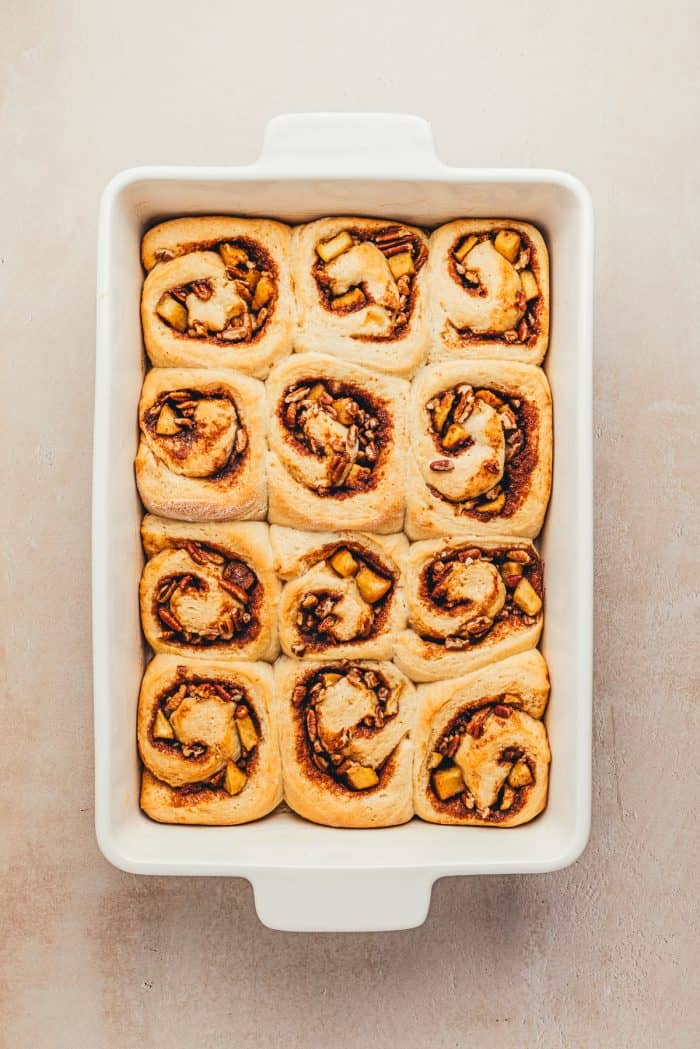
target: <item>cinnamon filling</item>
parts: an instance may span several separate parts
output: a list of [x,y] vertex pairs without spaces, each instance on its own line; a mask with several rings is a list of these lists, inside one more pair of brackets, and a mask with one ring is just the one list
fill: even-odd
[[202,777],[174,788],[183,805],[212,792],[224,797],[240,794],[256,766],[261,735],[260,725],[252,704],[244,689],[232,686],[230,682],[198,677],[167,689],[159,699],[149,731],[150,741],[156,749],[201,769]]
[[374,305],[385,314],[384,330],[354,334],[352,338],[376,341],[401,338],[408,330],[416,298],[415,277],[427,260],[427,250],[419,237],[401,225],[388,225],[375,231],[353,226],[316,245],[317,258],[312,269],[323,307],[335,316],[346,316]]
[[484,299],[489,295],[490,289],[484,281],[483,271],[489,272],[492,268],[489,264],[489,255],[492,251],[510,264],[516,289],[513,301],[513,326],[504,330],[475,329],[469,327],[457,329],[463,342],[499,341],[514,344],[533,346],[542,330],[544,304],[532,267],[535,260],[535,250],[531,240],[526,233],[504,227],[499,230],[491,230],[461,237],[453,244],[448,256],[448,273],[468,296]]
[[535,624],[543,606],[543,566],[538,554],[519,546],[482,549],[472,541],[461,548],[446,550],[429,561],[421,570],[419,589],[420,597],[439,612],[454,618],[455,632],[438,636],[423,633],[424,640],[443,645],[446,650],[464,650],[477,646],[492,633],[497,637],[508,629]]
[[320,496],[350,494],[369,490],[376,485],[378,468],[383,460],[390,436],[391,426],[388,414],[375,398],[352,384],[333,380],[310,378],[296,383],[285,391],[277,413],[297,450],[316,459],[319,464],[309,485]]
[[522,746],[511,742],[504,746],[499,741],[499,736],[513,734],[507,731],[513,723],[526,716],[510,704],[518,697],[504,694],[486,699],[481,707],[464,711],[453,718],[438,739],[428,761],[430,773],[429,789],[434,806],[456,817],[472,815],[489,822],[498,823],[518,812],[523,806],[536,777],[535,763]]
[[254,638],[260,630],[259,612],[264,590],[256,574],[242,560],[233,558],[208,545],[187,541],[183,545],[191,560],[191,570],[164,576],[153,596],[153,610],[161,625],[161,639],[201,648],[227,642],[246,643]]
[[[436,457],[429,465],[434,474],[452,474],[459,465],[459,456],[477,446],[492,452],[478,468],[491,478],[481,484],[482,491],[471,498],[460,498],[461,493],[448,493],[450,478],[430,486],[432,493],[453,505],[458,513],[480,520],[490,520],[497,515],[510,516],[520,505],[526,493],[529,478],[536,461],[538,409],[521,397],[491,388],[475,388],[465,383],[446,389],[431,399],[425,406],[429,419],[429,431],[436,449]],[[455,478],[461,476],[457,470]]]
[[[180,255],[195,252],[208,252],[219,264],[215,275],[170,288],[161,298],[156,308],[159,317],[177,334],[222,346],[230,344],[251,344],[260,338],[273,313],[278,294],[277,268],[269,253],[260,243],[249,238],[242,237],[231,241],[210,241],[187,245]],[[159,262],[175,257],[175,253],[165,250],[158,253]]]
[[324,781],[332,780],[338,788],[359,791],[371,790],[381,782],[383,771],[387,768],[398,740],[382,741],[382,734],[395,719],[399,709],[398,698],[387,679],[377,670],[331,664],[326,668],[312,672],[296,685],[292,697],[299,728],[297,749],[299,760],[305,760]]

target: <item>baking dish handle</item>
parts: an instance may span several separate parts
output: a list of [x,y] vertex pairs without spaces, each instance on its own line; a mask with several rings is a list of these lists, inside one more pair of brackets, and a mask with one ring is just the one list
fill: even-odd
[[259,871],[252,880],[257,913],[262,923],[274,930],[308,932],[361,932],[402,930],[419,926],[426,920],[430,904],[432,877],[427,874],[386,869],[354,870],[287,870]]
[[271,119],[266,126],[262,151],[256,167],[291,174],[306,174],[310,176],[364,174],[370,176],[391,175],[409,177],[436,173],[445,167],[436,155],[431,126],[425,119],[413,115],[374,113],[301,113],[282,115]]

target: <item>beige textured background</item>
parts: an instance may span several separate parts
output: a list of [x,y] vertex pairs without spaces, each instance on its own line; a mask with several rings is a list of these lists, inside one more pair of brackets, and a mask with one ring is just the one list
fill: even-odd
[[[328,3],[5,2],[0,36],[2,203],[0,250],[3,405],[2,591],[4,702],[2,758],[0,1046],[4,1049],[382,1046],[685,1049],[698,1041],[697,848],[698,422],[698,111],[700,18],[696,1],[604,0],[578,4],[541,0],[507,3]],[[598,221],[596,347],[596,685],[594,823],[590,847],[575,868],[545,877],[448,880],[436,886],[429,921],[416,931],[378,935],[312,936],[272,933],[258,924],[246,882],[134,878],[111,869],[97,852],[93,834],[89,593],[89,513],[96,209],[99,191],[115,170],[145,162],[238,163],[255,157],[265,120],[280,111],[322,108],[413,111],[431,119],[444,160],[457,164],[549,166],[571,169],[592,188]]]

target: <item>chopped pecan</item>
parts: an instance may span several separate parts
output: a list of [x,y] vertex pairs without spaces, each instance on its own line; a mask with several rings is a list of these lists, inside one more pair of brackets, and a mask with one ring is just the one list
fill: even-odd
[[250,599],[248,593],[236,583],[226,578],[222,578],[220,581],[220,586],[226,591],[243,604],[247,604]]
[[161,586],[156,595],[156,599],[158,603],[167,603],[174,591],[178,583],[176,579],[171,579]]
[[479,637],[485,634],[493,625],[493,620],[487,616],[482,616],[474,619],[467,624],[466,629],[471,637]]
[[171,629],[177,632],[181,631],[182,627],[176,618],[167,608],[159,607],[157,611],[158,616],[162,623]]
[[454,462],[448,459],[438,459],[430,462],[430,469],[436,472],[448,472],[454,469]]
[[207,301],[213,296],[213,289],[207,280],[199,280],[192,282],[191,289],[198,298],[203,301]]
[[185,543],[185,548],[193,561],[200,565],[203,565],[207,563],[207,558],[203,555],[200,545],[188,540]]
[[256,577],[253,571],[242,562],[237,559],[228,563],[223,571],[223,575],[227,580],[236,584],[246,591],[250,591],[256,582]]

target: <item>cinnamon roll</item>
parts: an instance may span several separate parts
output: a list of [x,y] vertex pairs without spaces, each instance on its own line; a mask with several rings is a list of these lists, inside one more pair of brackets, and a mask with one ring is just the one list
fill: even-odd
[[273,660],[278,654],[277,629],[277,608],[280,588],[273,565],[268,526],[262,523],[182,524],[146,515],[141,528],[143,546],[148,559],[143,571],[140,587],[141,620],[145,636],[154,651],[216,659]]
[[274,361],[290,351],[294,311],[289,262],[290,230],[286,225],[268,220],[225,217],[178,218],[161,224],[147,232],[142,242],[142,262],[148,273],[143,287],[141,313],[146,352],[154,366],[232,368],[263,379]]
[[550,685],[545,661],[538,651],[531,649],[463,677],[418,688],[418,714],[415,732],[414,799],[416,815],[431,823],[511,827],[530,821],[544,809],[547,799],[550,753],[546,730],[541,720],[547,703]]
[[406,620],[402,588],[401,568],[408,549],[408,542],[403,534],[382,537],[358,533],[305,533],[272,525],[271,534],[276,570],[285,582],[279,608],[279,631],[283,651],[290,657],[334,660],[350,657],[355,658],[392,659],[396,633],[405,626]]
[[425,265],[427,258],[427,239],[421,230],[399,223],[377,219],[340,217],[322,219],[294,229],[292,237],[293,272],[297,299],[298,330],[295,340],[296,350],[323,352],[393,375],[410,377],[426,357],[428,338],[425,311]]
[[496,358],[540,364],[547,350],[549,335],[549,269],[547,249],[541,234],[530,224],[509,220],[461,219],[438,228],[430,237],[428,277],[433,322],[437,337],[430,353],[431,359],[476,358]]
[[434,364],[423,369],[412,385],[409,413],[411,448],[409,466],[416,481],[407,487],[407,533],[414,539],[453,534],[537,536],[542,526],[550,494],[552,454],[552,404],[548,383],[541,369],[529,365],[499,361],[465,361]]
[[405,433],[405,409],[408,384],[403,380],[381,376],[354,365],[320,354],[295,355],[276,366],[266,383],[270,421],[270,454],[268,462],[270,494],[269,522],[316,531],[334,529],[390,533],[402,529],[404,506]]
[[262,519],[265,515],[267,500],[265,461],[266,408],[263,383],[234,372],[187,369],[152,369],[145,377],[139,408],[141,437],[135,463],[137,485],[144,505],[153,513],[172,518],[191,521],[249,519]]
[[405,590],[410,628],[397,636],[396,663],[413,681],[433,681],[456,676],[537,645],[543,626],[543,569],[541,560],[530,540],[502,538],[487,539],[449,539],[418,542],[411,546],[405,573]]
[[151,818],[163,823],[233,825],[260,818],[275,808],[282,798],[281,766],[276,731],[269,713],[273,690],[272,668],[262,663],[243,663],[202,660],[183,661],[181,657],[157,654],[145,670],[139,700],[137,730],[139,751],[143,765],[141,808]]
[[409,681],[389,662],[300,662],[282,657],[275,666],[276,690],[274,713],[280,736],[285,799],[294,811],[313,822],[340,827],[375,827],[396,825],[408,821],[413,815],[411,777],[413,754],[410,737],[415,713],[415,690]]

